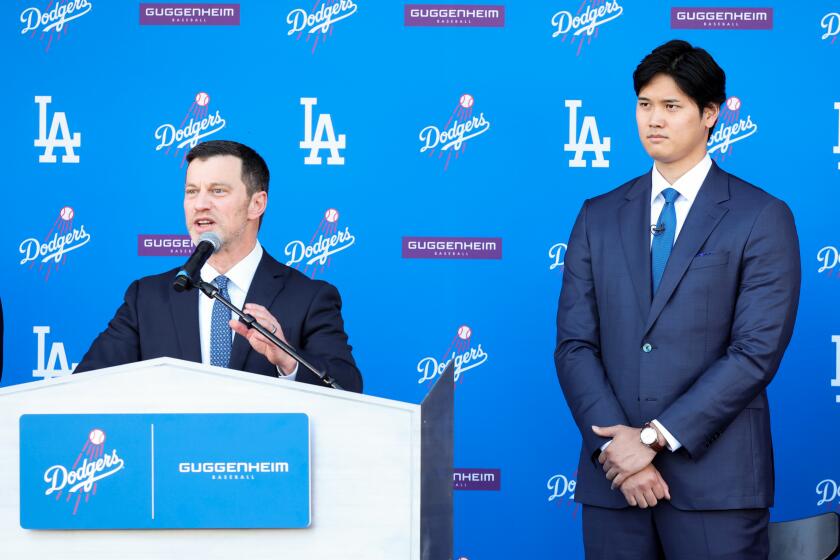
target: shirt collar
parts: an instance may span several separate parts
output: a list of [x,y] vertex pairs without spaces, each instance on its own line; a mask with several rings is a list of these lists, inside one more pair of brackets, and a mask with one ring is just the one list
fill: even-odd
[[669,184],[654,165],[652,171],[652,184],[651,201],[655,200],[665,189],[670,187],[676,189],[689,203],[693,203],[711,167],[712,163],[711,159],[707,153],[703,159],[672,184]]
[[[254,249],[244,258],[233,266],[225,275],[231,283],[243,292],[247,294],[249,288],[257,269],[263,255],[263,250],[259,241],[256,241]],[[201,277],[206,282],[211,282],[219,275],[218,271],[207,262],[201,269]]]

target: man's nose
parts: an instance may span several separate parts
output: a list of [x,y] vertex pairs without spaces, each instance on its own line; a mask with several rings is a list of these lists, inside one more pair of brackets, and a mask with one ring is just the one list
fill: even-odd
[[196,196],[194,200],[194,206],[195,210],[205,210],[209,208],[211,204],[211,198],[208,192],[204,189],[200,189]]

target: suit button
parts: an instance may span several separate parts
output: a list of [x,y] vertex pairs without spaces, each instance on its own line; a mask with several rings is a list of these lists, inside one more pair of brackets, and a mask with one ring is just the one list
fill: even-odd
[[642,351],[646,353],[650,353],[652,350],[652,345],[649,343],[645,343],[642,347]]

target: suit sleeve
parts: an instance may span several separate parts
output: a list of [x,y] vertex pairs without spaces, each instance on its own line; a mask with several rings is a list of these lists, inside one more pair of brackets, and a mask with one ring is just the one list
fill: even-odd
[[[362,377],[353,358],[341,314],[341,298],[336,288],[324,282],[314,296],[305,317],[302,334],[302,345],[299,350],[302,356],[316,368],[331,375],[343,389],[361,393],[363,388]],[[304,382],[323,385],[316,375],[301,366],[298,370],[296,380]]]
[[693,385],[659,416],[658,420],[674,434],[694,459],[701,457],[714,439],[754,399],[765,390],[775,374],[791,337],[798,306],[801,276],[799,243],[792,213],[784,203],[775,199],[760,212],[746,243],[741,262],[740,280],[731,329],[730,343],[724,356],[717,360],[695,381]]
[[585,447],[591,457],[609,440],[595,435],[590,426],[630,425],[628,420],[616,397],[608,379],[601,360],[599,319],[587,229],[587,203],[584,204],[571,233],[565,258],[563,281],[557,312],[557,344],[555,352],[555,363],[560,384],[574,419],[581,433]]
[[139,282],[135,280],[127,290],[124,297],[124,301],[107,327],[95,340],[73,373],[77,373],[140,361],[140,350],[137,309]]

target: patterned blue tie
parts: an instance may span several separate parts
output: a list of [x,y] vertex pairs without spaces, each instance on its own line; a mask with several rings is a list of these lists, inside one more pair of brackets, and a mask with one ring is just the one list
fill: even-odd
[[653,294],[655,295],[671,253],[676,231],[676,215],[674,201],[679,197],[679,192],[672,188],[667,188],[662,191],[665,202],[656,225],[657,228],[664,228],[664,231],[654,234],[651,250],[652,277],[653,283]]
[[[232,330],[229,325],[231,318],[231,312],[221,303],[214,299],[211,321],[210,363],[215,366],[228,367],[231,352],[232,342]],[[212,283],[218,287],[222,296],[229,300],[229,296],[227,288],[230,279],[222,275],[218,275]]]

